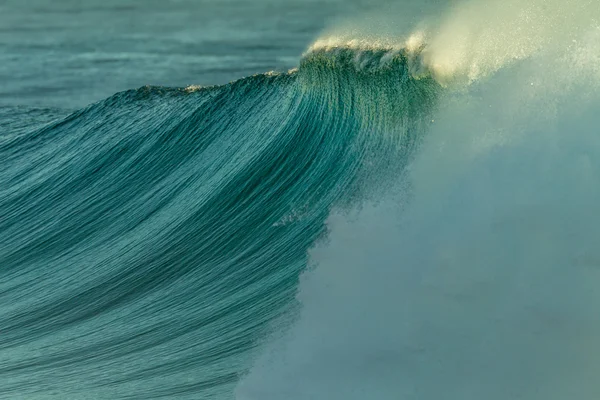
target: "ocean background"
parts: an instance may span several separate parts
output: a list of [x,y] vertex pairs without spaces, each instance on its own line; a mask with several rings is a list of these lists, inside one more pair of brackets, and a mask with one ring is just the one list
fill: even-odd
[[46,0],[5,0],[0,3],[0,58],[0,78],[3,82],[0,94],[0,104],[4,106],[33,106],[77,109],[121,91],[146,85],[178,87],[182,86],[223,84],[247,76],[272,70],[287,70],[297,66],[301,55],[330,20],[347,14],[358,13],[374,6],[372,2],[356,0],[350,1],[272,0],[260,1],[234,0],[221,1],[207,0],[109,0],[105,1],[79,0],[50,1]]
[[600,5],[588,0],[394,0],[258,0],[63,0],[0,0],[0,399],[50,399],[421,400],[518,399],[533,400],[596,399],[600,397],[600,246]]

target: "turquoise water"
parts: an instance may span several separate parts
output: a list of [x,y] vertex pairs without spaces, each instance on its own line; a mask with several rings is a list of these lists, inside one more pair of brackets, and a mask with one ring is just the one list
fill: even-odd
[[0,104],[0,398],[31,399],[411,399],[596,399],[600,393],[595,377],[599,367],[598,266],[600,147],[598,132],[600,30],[595,7],[587,2],[506,2],[426,3],[190,1],[152,2],[39,2],[0,2]]

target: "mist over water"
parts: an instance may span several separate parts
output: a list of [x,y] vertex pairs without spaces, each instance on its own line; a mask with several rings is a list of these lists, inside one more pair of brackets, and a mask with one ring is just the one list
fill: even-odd
[[[600,394],[600,386],[594,378],[600,370],[600,352],[597,341],[600,330],[599,302],[600,252],[596,244],[600,231],[600,137],[598,52],[600,44],[597,5],[587,2],[469,2],[456,5],[436,30],[415,32],[405,43],[418,40],[424,65],[447,87],[424,140],[406,174],[390,180],[387,194],[350,212],[334,212],[328,220],[329,236],[310,250],[310,268],[303,273],[296,295],[301,307],[294,323],[283,323],[238,388],[237,399],[393,399],[596,399]],[[332,46],[391,46],[395,37],[353,38],[342,31],[317,40],[316,48]]]

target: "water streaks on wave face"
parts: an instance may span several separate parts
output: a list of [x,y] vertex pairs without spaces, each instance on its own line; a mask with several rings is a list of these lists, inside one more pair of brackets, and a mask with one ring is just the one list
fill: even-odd
[[304,57],[298,72],[258,75],[223,86],[190,90],[150,87],[120,93],[37,130],[15,130],[0,138],[0,211],[0,396],[15,398],[129,398],[227,396],[240,375],[249,367],[252,353],[270,322],[292,308],[298,276],[305,266],[308,248],[325,232],[324,222],[333,206],[344,206],[368,193],[366,183],[402,170],[421,138],[440,88],[432,78],[415,78],[410,72],[410,55],[404,51],[339,49],[313,51]]

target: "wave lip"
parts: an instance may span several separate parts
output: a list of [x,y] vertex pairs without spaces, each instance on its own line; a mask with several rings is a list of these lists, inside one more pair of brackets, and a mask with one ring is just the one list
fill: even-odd
[[303,57],[302,64],[305,64],[317,58],[330,59],[333,63],[337,62],[342,64],[353,65],[356,71],[373,72],[381,70],[397,68],[401,64],[407,65],[412,77],[417,79],[427,77],[431,75],[423,59],[423,53],[426,48],[423,35],[415,34],[405,42],[399,42],[380,40],[374,40],[346,39],[334,37],[320,39],[311,45]]

